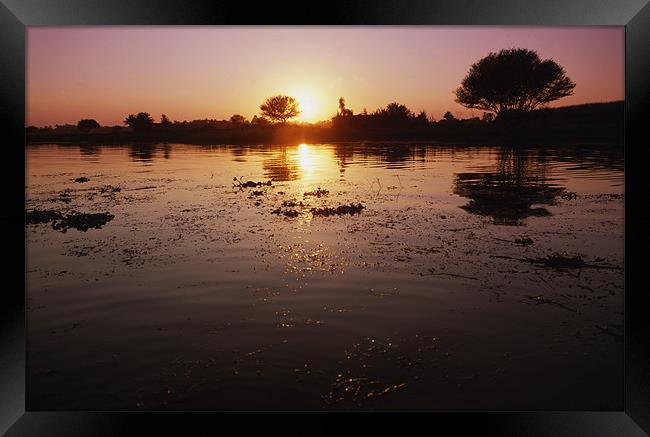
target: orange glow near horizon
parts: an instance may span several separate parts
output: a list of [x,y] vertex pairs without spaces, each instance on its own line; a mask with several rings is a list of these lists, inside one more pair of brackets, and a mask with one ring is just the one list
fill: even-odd
[[481,116],[483,112],[465,108],[454,102],[453,90],[457,88],[472,64],[490,52],[512,47],[535,49],[543,59],[553,59],[565,68],[568,76],[577,83],[574,95],[556,101],[550,106],[562,106],[624,99],[624,27],[602,26],[576,27],[477,27],[446,26],[390,27],[227,27],[211,26],[171,27],[161,26],[139,27],[39,27],[27,28],[27,125],[76,124],[81,118],[94,118],[103,126],[121,125],[128,114],[147,111],[158,121],[163,113],[173,120],[213,119],[227,120],[235,113],[250,119],[260,115],[259,107],[266,97],[284,93],[297,99],[302,113],[292,121],[312,123],[329,119],[337,113],[339,96],[345,98],[346,106],[357,114],[366,109],[371,112],[392,102],[403,103],[414,112],[425,111],[437,121],[449,110],[458,118]]
[[293,97],[298,101],[300,110],[300,115],[296,118],[300,121],[311,122],[317,121],[324,115],[320,113],[320,106],[318,101],[308,92],[306,93],[295,94],[291,97]]

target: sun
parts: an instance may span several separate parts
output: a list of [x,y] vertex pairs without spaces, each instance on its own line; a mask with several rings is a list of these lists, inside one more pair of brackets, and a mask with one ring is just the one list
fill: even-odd
[[310,122],[317,121],[318,115],[320,109],[318,101],[314,94],[308,91],[301,91],[293,94],[293,95],[299,105],[299,108],[301,112],[297,119],[301,121]]

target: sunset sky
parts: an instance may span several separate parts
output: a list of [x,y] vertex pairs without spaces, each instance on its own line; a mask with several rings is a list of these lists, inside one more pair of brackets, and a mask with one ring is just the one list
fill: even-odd
[[336,113],[339,96],[345,97],[348,107],[359,113],[366,107],[369,112],[396,100],[414,111],[424,110],[438,120],[448,110],[458,117],[481,116],[481,111],[467,109],[455,103],[453,93],[472,64],[490,52],[506,48],[521,47],[536,50],[543,59],[552,58],[565,68],[567,74],[577,85],[572,96],[556,101],[552,107],[624,99],[624,27],[618,27],[284,27],[29,27],[27,33],[27,124],[39,126],[74,123],[83,118],[93,118],[103,125],[121,124],[127,114],[148,111],[157,121],[164,112],[171,120],[227,119],[236,112],[250,118],[259,113],[259,106],[266,97],[280,93],[296,97],[304,110],[300,120],[309,122],[328,119]]

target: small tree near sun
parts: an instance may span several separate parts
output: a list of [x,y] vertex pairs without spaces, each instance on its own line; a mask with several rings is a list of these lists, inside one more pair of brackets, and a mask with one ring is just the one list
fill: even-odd
[[298,102],[293,97],[282,95],[279,95],[267,98],[260,108],[262,116],[276,122],[284,124],[286,121],[299,115],[300,111],[298,107]]

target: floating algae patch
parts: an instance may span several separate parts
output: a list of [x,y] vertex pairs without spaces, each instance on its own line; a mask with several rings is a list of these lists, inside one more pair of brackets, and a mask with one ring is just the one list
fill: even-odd
[[522,246],[528,246],[533,244],[534,242],[531,238],[527,237],[522,237],[514,240],[514,243],[519,245]]
[[53,210],[44,210],[34,209],[26,212],[26,224],[36,224],[49,223],[63,218],[63,216],[60,212]]
[[122,189],[118,186],[107,185],[105,186],[100,188],[99,191],[101,194],[108,193],[114,193],[122,191],[120,190]]
[[89,229],[100,229],[107,223],[113,219],[114,215],[107,213],[82,213],[74,211],[72,213],[68,214],[63,218],[52,223],[52,228],[61,232],[65,233],[68,229],[73,228],[83,232],[85,232]]
[[281,215],[292,218],[298,217],[300,214],[300,212],[294,209],[287,209],[277,208],[271,212],[272,214]]
[[292,199],[293,200],[286,200],[281,203],[282,208],[283,207],[287,207],[294,208],[300,206],[298,207],[303,207],[305,206],[302,201],[298,202]]
[[321,208],[311,208],[310,211],[314,216],[322,216],[343,215],[348,214],[352,215],[356,214],[360,214],[362,210],[366,208],[365,206],[360,203],[356,204],[352,203],[349,205],[341,205],[336,208],[327,207]]
[[526,262],[543,265],[545,267],[560,269],[577,269],[589,266],[580,255],[571,256],[564,254],[555,253],[546,257],[533,259],[529,258],[522,260]]
[[62,192],[58,195],[59,196],[52,199],[53,202],[62,202],[67,204],[71,202],[72,200],[69,189]]
[[51,223],[52,228],[63,233],[67,232],[68,229],[73,228],[85,232],[89,229],[101,229],[107,223],[113,219],[114,215],[107,213],[83,213],[75,211],[65,215],[60,212],[53,210],[40,210],[37,209],[26,212],[26,224],[38,224]]
[[323,189],[320,187],[318,187],[317,190],[306,192],[303,194],[305,197],[310,196],[318,197],[319,198],[323,196],[325,196],[329,194],[329,190]]
[[560,308],[576,313],[578,312],[577,310],[555,300],[542,297],[543,296],[529,296],[529,298],[536,302],[538,305],[541,304],[548,304],[553,305]]
[[253,181],[249,180],[247,181],[243,181],[243,175],[239,179],[235,177],[233,179],[233,186],[241,189],[246,188],[258,187],[267,186],[272,186],[272,180],[265,181],[267,182],[261,181]]
[[[582,255],[577,255],[571,256],[564,254],[555,253],[544,258],[529,258],[521,259],[521,261],[530,263],[539,264],[545,267],[559,269],[572,269],[591,268],[596,269],[623,270],[622,266],[594,263],[588,263],[583,259]],[[603,261],[603,258],[598,258],[593,261],[598,262]]]

